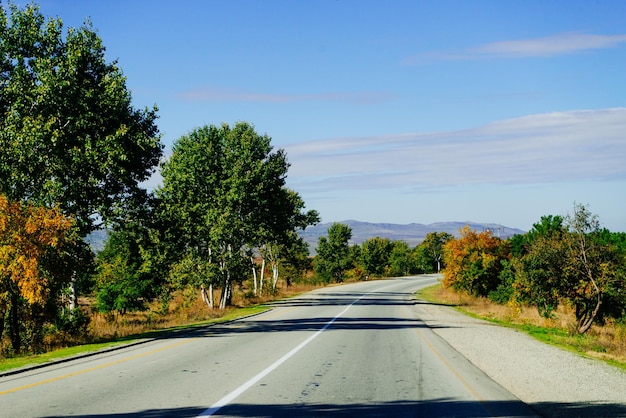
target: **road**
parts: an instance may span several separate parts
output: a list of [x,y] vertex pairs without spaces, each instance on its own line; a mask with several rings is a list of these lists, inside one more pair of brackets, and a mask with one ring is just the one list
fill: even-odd
[[239,417],[316,416],[471,417],[536,416],[532,410],[480,371],[444,341],[420,320],[420,306],[411,298],[415,291],[436,281],[434,275],[365,282],[323,288],[300,297],[275,303],[272,310],[250,318],[173,335],[135,346],[19,374],[0,378],[0,417],[44,417],[67,416],[100,417],[231,416]]

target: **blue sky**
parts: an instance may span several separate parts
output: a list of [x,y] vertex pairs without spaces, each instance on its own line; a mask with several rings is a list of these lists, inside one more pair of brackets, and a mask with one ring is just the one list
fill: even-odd
[[200,125],[248,121],[262,134],[269,134],[275,147],[285,149],[291,164],[287,184],[302,195],[309,209],[318,209],[324,222],[352,220],[395,223],[454,221],[492,222],[527,230],[544,215],[566,215],[576,202],[587,205],[611,231],[626,231],[626,1],[528,0],[347,1],[205,0],[158,1],[110,0],[104,1],[44,0],[40,2],[42,13],[61,18],[66,26],[79,26],[89,17],[107,49],[108,60],[118,60],[137,107],[159,106],[159,126],[168,154],[174,141]]

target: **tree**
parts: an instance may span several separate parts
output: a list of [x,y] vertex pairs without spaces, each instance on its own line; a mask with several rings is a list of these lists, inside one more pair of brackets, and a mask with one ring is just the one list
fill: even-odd
[[535,304],[542,315],[547,316],[564,300],[573,307],[576,320],[576,331],[581,334],[589,330],[595,321],[616,306],[610,306],[603,310],[605,296],[620,299],[619,295],[624,295],[623,267],[619,252],[602,240],[597,216],[591,214],[586,206],[575,204],[573,214],[566,216],[564,224],[559,221],[549,229],[543,228],[550,219],[544,217],[541,224],[536,224],[531,232],[527,253],[516,264],[515,290],[520,299]]
[[328,237],[320,237],[318,240],[317,254],[314,263],[315,272],[323,281],[327,283],[331,281],[339,282],[343,281],[345,272],[350,268],[352,261],[350,254],[349,241],[352,236],[352,229],[347,225],[339,223],[333,223],[328,230]]
[[366,276],[374,275],[379,276],[384,274],[388,266],[393,244],[388,238],[375,237],[367,240],[361,244],[361,253],[360,260],[365,271]]
[[503,267],[502,261],[510,259],[510,251],[507,243],[492,235],[491,230],[478,233],[466,226],[460,230],[460,238],[448,241],[444,246],[444,262],[446,266],[444,273],[443,285],[478,296],[488,296],[490,292],[496,290],[500,282],[500,273]]
[[[258,247],[258,252],[262,258],[260,290],[263,291],[263,280],[266,262],[272,271],[272,292],[276,289],[279,273],[279,266],[283,260],[291,257],[290,251],[300,252],[303,247],[298,242],[300,240],[296,231],[304,229],[308,226],[319,222],[319,214],[313,210],[304,212],[305,204],[299,194],[283,186],[266,205],[260,208],[265,212],[262,216],[264,222],[259,222],[254,241]],[[254,284],[255,294],[257,293],[256,272],[254,272]]]
[[586,206],[579,204],[575,204],[573,213],[567,216],[566,223],[570,233],[566,235],[565,246],[568,256],[568,262],[567,269],[563,272],[569,285],[565,294],[574,306],[578,333],[585,333],[599,316],[603,301],[603,295],[611,287],[615,278],[616,267],[612,262],[611,252],[608,247],[593,239],[592,235],[597,235],[600,229],[598,217],[590,212]]
[[286,285],[290,286],[292,282],[303,279],[307,273],[307,271],[312,269],[312,264],[309,255],[309,250],[308,245],[304,239],[298,236],[298,234],[294,232],[292,236],[294,240],[291,240],[286,249],[282,260]]
[[451,234],[444,232],[432,232],[427,234],[424,240],[418,246],[419,250],[416,251],[421,254],[422,254],[420,262],[423,271],[428,273],[433,272],[440,273],[442,266],[443,250],[445,243],[446,243],[454,238]]
[[[160,204],[159,215],[169,231],[161,235],[173,266],[183,261],[197,260],[199,269],[207,273],[202,275],[193,274],[196,280],[189,283],[200,288],[202,296],[212,306],[211,292],[214,286],[221,288],[220,307],[229,305],[233,282],[241,281],[250,267],[248,250],[267,242],[285,243],[290,232],[317,218],[316,211],[303,212],[304,203],[298,194],[285,187],[285,179],[289,165],[282,149],[273,152],[270,136],[257,134],[252,126],[244,122],[240,122],[231,127],[224,123],[220,128],[213,125],[201,127],[178,139],[174,145],[172,155],[162,166],[163,186],[156,191]],[[177,269],[184,272],[190,269]]]
[[415,271],[415,261],[413,257],[413,253],[407,243],[403,241],[395,241],[391,244],[393,245],[389,259],[389,274],[392,276],[403,276],[411,274]]
[[62,288],[70,279],[67,256],[71,251],[72,243],[78,238],[73,232],[73,220],[63,215],[58,208],[47,208],[11,201],[0,194],[0,339],[4,330],[5,319],[8,315],[10,337],[14,352],[20,352],[22,348],[23,332],[26,328],[30,327],[31,347],[36,349],[41,342],[43,323],[46,319],[50,319],[50,306],[54,306]]
[[155,123],[157,108],[138,110],[133,107],[130,93],[126,87],[126,80],[116,62],[106,63],[103,44],[89,22],[78,28],[69,28],[65,36],[61,19],[45,19],[36,5],[31,4],[22,9],[10,3],[8,11],[0,5],[0,189],[12,201],[28,201],[41,206],[51,207],[58,205],[64,214],[73,216],[83,238],[102,223],[117,219],[147,193],[139,185],[152,174],[162,155],[162,146]]
[[114,310],[122,314],[131,311],[139,310],[145,308],[145,303],[155,297],[158,292],[158,286],[145,262],[142,252],[142,243],[146,241],[147,229],[139,228],[137,224],[129,223],[126,228],[116,230],[111,232],[105,246],[97,256],[97,266],[95,278],[96,286],[96,295],[99,311],[107,313]]

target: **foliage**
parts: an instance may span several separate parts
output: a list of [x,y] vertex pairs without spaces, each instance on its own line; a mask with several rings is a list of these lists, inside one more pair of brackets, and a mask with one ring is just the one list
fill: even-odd
[[289,247],[290,232],[316,221],[318,215],[315,211],[303,212],[304,203],[298,194],[285,187],[285,178],[289,166],[283,150],[273,151],[270,136],[257,134],[252,126],[242,121],[232,127],[226,125],[201,127],[178,139],[174,145],[172,155],[162,166],[163,186],[155,192],[160,201],[159,214],[161,225],[165,228],[159,234],[158,240],[161,253],[161,262],[173,267],[178,276],[190,273],[189,262],[196,260],[198,268],[207,274],[192,274],[186,282],[203,289],[221,288],[220,308],[230,303],[232,284],[243,281],[250,265],[247,249],[271,242]]
[[500,282],[500,273],[502,269],[502,260],[510,259],[510,251],[507,243],[492,235],[491,231],[485,231],[480,233],[470,230],[469,225],[460,230],[460,238],[448,241],[444,246],[444,262],[446,266],[443,282],[444,286],[464,291],[475,296],[488,296],[490,292],[496,290]]
[[17,352],[21,352],[23,335],[30,336],[27,341],[32,349],[37,349],[42,337],[41,331],[45,320],[50,320],[55,313],[55,307],[62,288],[71,278],[71,255],[78,237],[75,233],[73,220],[63,215],[58,207],[47,208],[11,201],[0,194],[0,338],[3,334],[5,319],[8,315],[9,332],[13,350]]
[[78,28],[69,28],[65,36],[61,19],[45,19],[36,5],[32,4],[21,9],[10,3],[7,10],[0,5],[0,166],[0,191],[14,201],[28,200],[38,205],[51,207],[57,203],[64,214],[73,216],[82,237],[98,226],[99,222],[116,219],[146,194],[138,185],[150,176],[162,155],[162,148],[155,123],[156,109],[136,110],[126,87],[125,78],[115,62],[107,63],[102,42],[89,22]]
[[389,265],[388,274],[391,276],[405,276],[414,273],[416,269],[412,250],[406,242],[402,241],[393,241],[393,246],[389,258]]
[[444,266],[442,266],[443,256],[443,250],[445,243],[446,243],[454,238],[451,234],[444,232],[432,232],[427,234],[425,238],[415,249],[415,257],[417,265],[417,270],[424,273],[439,273]]
[[315,258],[314,265],[315,271],[318,277],[327,283],[332,281],[339,282],[343,282],[345,273],[351,266],[353,261],[350,252],[349,241],[352,236],[352,229],[347,225],[339,223],[333,223],[328,230],[328,237],[320,237],[318,240],[317,254]]
[[282,260],[284,269],[284,274],[283,274],[287,286],[290,286],[294,282],[300,281],[305,278],[308,271],[312,270],[312,262],[309,256],[309,251],[308,244],[301,237],[297,237],[296,233],[294,238],[285,252]]
[[375,237],[367,240],[361,244],[360,248],[361,248],[359,260],[362,265],[367,277],[371,275],[376,276],[382,276],[388,267],[392,249],[393,249],[393,243],[387,238]]
[[527,252],[517,263],[516,281],[514,286],[521,299],[525,300],[537,306],[541,315],[548,316],[563,300],[574,308],[576,320],[576,331],[581,334],[586,332],[594,322],[601,321],[607,315],[621,315],[624,311],[624,297],[626,289],[623,273],[624,257],[617,246],[608,245],[610,238],[600,230],[598,220],[584,205],[575,205],[573,213],[566,218],[563,227],[546,230],[540,226],[546,222],[535,226],[529,234],[529,243]]
[[133,224],[129,223],[125,229],[119,229],[111,232],[103,250],[97,255],[97,268],[95,276],[97,305],[100,312],[108,313],[114,310],[122,314],[128,311],[143,309],[146,302],[153,298],[158,292],[157,286],[146,267],[142,254],[142,243],[145,239],[146,228],[133,228]]
[[514,289],[513,285],[515,281],[515,271],[510,260],[501,260],[502,268],[499,274],[499,283],[495,289],[489,292],[488,297],[493,302],[504,305],[510,302],[514,297]]

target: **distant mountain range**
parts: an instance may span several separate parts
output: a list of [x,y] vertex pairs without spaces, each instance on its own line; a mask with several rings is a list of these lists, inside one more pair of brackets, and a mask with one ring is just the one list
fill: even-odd
[[[460,222],[441,222],[424,225],[416,223],[406,224],[372,223],[351,220],[337,222],[349,226],[352,230],[352,237],[351,244],[360,244],[368,239],[375,237],[387,238],[393,241],[397,240],[406,241],[412,248],[422,242],[427,234],[433,232],[446,232],[458,238],[460,229],[467,225],[473,230],[481,232],[487,230],[491,230],[494,235],[504,239],[517,234],[525,234],[522,230],[492,223]],[[313,254],[320,236],[327,236],[327,230],[333,223],[323,223],[308,228],[300,233],[300,236],[307,242]]]
[[[349,244],[360,244],[368,239],[375,237],[387,238],[393,241],[399,240],[407,242],[412,248],[422,242],[426,235],[431,232],[446,232],[458,238],[460,229],[467,225],[473,230],[478,231],[491,230],[494,235],[504,239],[517,234],[525,234],[522,230],[492,223],[458,222],[441,222],[424,225],[416,223],[406,224],[374,223],[362,222],[354,220],[348,220],[339,222],[348,225],[352,230],[352,239]],[[299,234],[309,245],[310,252],[314,254],[320,236],[327,236],[327,232],[332,223],[323,223],[308,228]],[[102,249],[108,237],[108,230],[94,231],[87,239],[92,248],[97,251]]]

